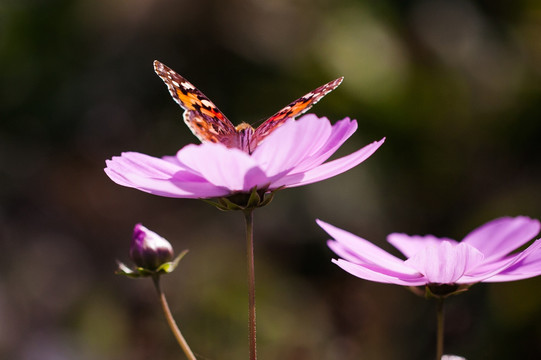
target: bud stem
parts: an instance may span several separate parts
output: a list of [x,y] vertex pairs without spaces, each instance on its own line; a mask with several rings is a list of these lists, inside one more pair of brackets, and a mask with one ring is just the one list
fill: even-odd
[[165,295],[161,289],[160,282],[160,274],[155,274],[152,278],[160,300],[160,302],[168,324],[176,339],[186,356],[190,360],[197,360],[187,343],[180,331],[173,317],[167,302]]
[[254,254],[253,225],[253,209],[247,209],[244,211],[246,226],[247,258],[248,273],[249,307],[249,360],[257,360],[256,343],[256,314],[255,291],[255,277]]

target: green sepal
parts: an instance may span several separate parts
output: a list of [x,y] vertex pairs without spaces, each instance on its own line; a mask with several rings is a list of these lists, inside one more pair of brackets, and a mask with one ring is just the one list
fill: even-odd
[[223,208],[224,208],[227,210],[243,210],[244,207],[234,202],[228,198],[223,197],[218,199],[219,204],[221,204]]
[[261,188],[253,187],[249,193],[236,193],[226,197],[217,198],[215,201],[206,199],[201,199],[209,204],[214,206],[220,210],[224,211],[241,210],[243,211],[250,210],[267,205],[272,201],[275,192],[284,188],[284,186],[273,190],[269,192],[267,192],[269,184]]
[[275,190],[265,195],[262,201],[260,202],[259,207],[265,206],[269,204],[273,199],[274,198],[274,194],[278,189]]
[[186,250],[182,251],[173,261],[162,264],[156,271],[158,273],[170,273],[175,270],[178,265],[180,261],[188,252],[187,248]]
[[[206,199],[200,199],[202,200],[208,204],[214,206],[220,210],[225,211],[230,210],[227,207],[218,202]],[[218,200],[219,202],[219,199]]]
[[422,287],[408,287],[412,292],[417,295],[422,296],[428,299],[433,298],[439,299],[443,299],[455,295],[460,294],[467,291],[474,284],[428,284]]
[[121,262],[117,260],[118,268],[114,274],[127,276],[133,278],[137,278],[146,277],[164,274],[170,273],[175,270],[179,263],[182,258],[187,254],[188,250],[183,250],[173,261],[164,263],[157,268],[156,270],[152,270],[140,267],[130,268]]
[[262,196],[264,198],[265,196],[264,191],[261,196],[258,192],[256,187],[254,187],[251,192],[249,197],[245,208],[247,209],[251,209],[256,208],[260,206]]

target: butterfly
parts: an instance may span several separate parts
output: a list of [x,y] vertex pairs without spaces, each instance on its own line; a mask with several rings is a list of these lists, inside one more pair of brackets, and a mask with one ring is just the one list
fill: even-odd
[[202,142],[220,143],[230,148],[238,148],[251,154],[258,145],[271,133],[289,119],[297,117],[308,110],[323,97],[341,84],[343,76],[319,87],[291,103],[263,122],[260,126],[255,129],[247,123],[242,123],[235,127],[226,117],[204,94],[188,81],[170,68],[156,60],[154,64],[154,70],[167,86],[171,96],[174,100],[184,111],[183,117],[186,124],[197,138]]

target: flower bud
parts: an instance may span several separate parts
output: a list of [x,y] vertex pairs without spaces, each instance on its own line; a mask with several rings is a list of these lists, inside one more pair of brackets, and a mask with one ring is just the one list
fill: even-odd
[[173,257],[173,249],[170,243],[165,239],[154,232],[149,230],[141,224],[137,224],[134,229],[130,250],[130,257],[137,267],[152,271],[157,270],[162,265],[172,261]]

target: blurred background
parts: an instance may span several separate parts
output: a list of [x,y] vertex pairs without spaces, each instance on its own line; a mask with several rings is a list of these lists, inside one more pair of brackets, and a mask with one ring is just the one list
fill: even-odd
[[[350,276],[331,263],[332,253],[326,246],[327,235],[313,222],[317,217],[366,238],[398,255],[385,241],[387,233],[432,234],[460,239],[477,226],[504,215],[541,217],[541,3],[534,0],[507,1],[302,0],[111,0],[2,0],[0,12],[0,359],[34,360],[95,359],[113,360],[174,359],[183,358],[167,327],[150,280],[132,280],[114,275],[116,258],[127,262],[132,228],[138,221],[170,240],[178,251],[191,249],[176,271],[163,279],[163,285],[183,333],[201,360],[247,359],[247,298],[243,214],[221,212],[198,200],[161,198],[113,184],[103,172],[105,160],[128,150],[159,156],[173,154],[184,145],[197,141],[181,120],[182,113],[152,69],[155,58],[176,70],[203,91],[234,123],[262,121],[290,102],[326,82],[343,75],[346,81],[314,107],[312,112],[335,121],[348,116],[359,120],[359,129],[338,154],[343,155],[385,136],[388,140],[370,159],[351,171],[321,183],[279,192],[271,204],[255,213],[258,344],[260,358],[285,360],[432,359],[435,352],[435,304],[396,286],[372,283]],[[446,351],[473,359],[541,359],[541,277],[507,284],[481,284],[447,302]]]

